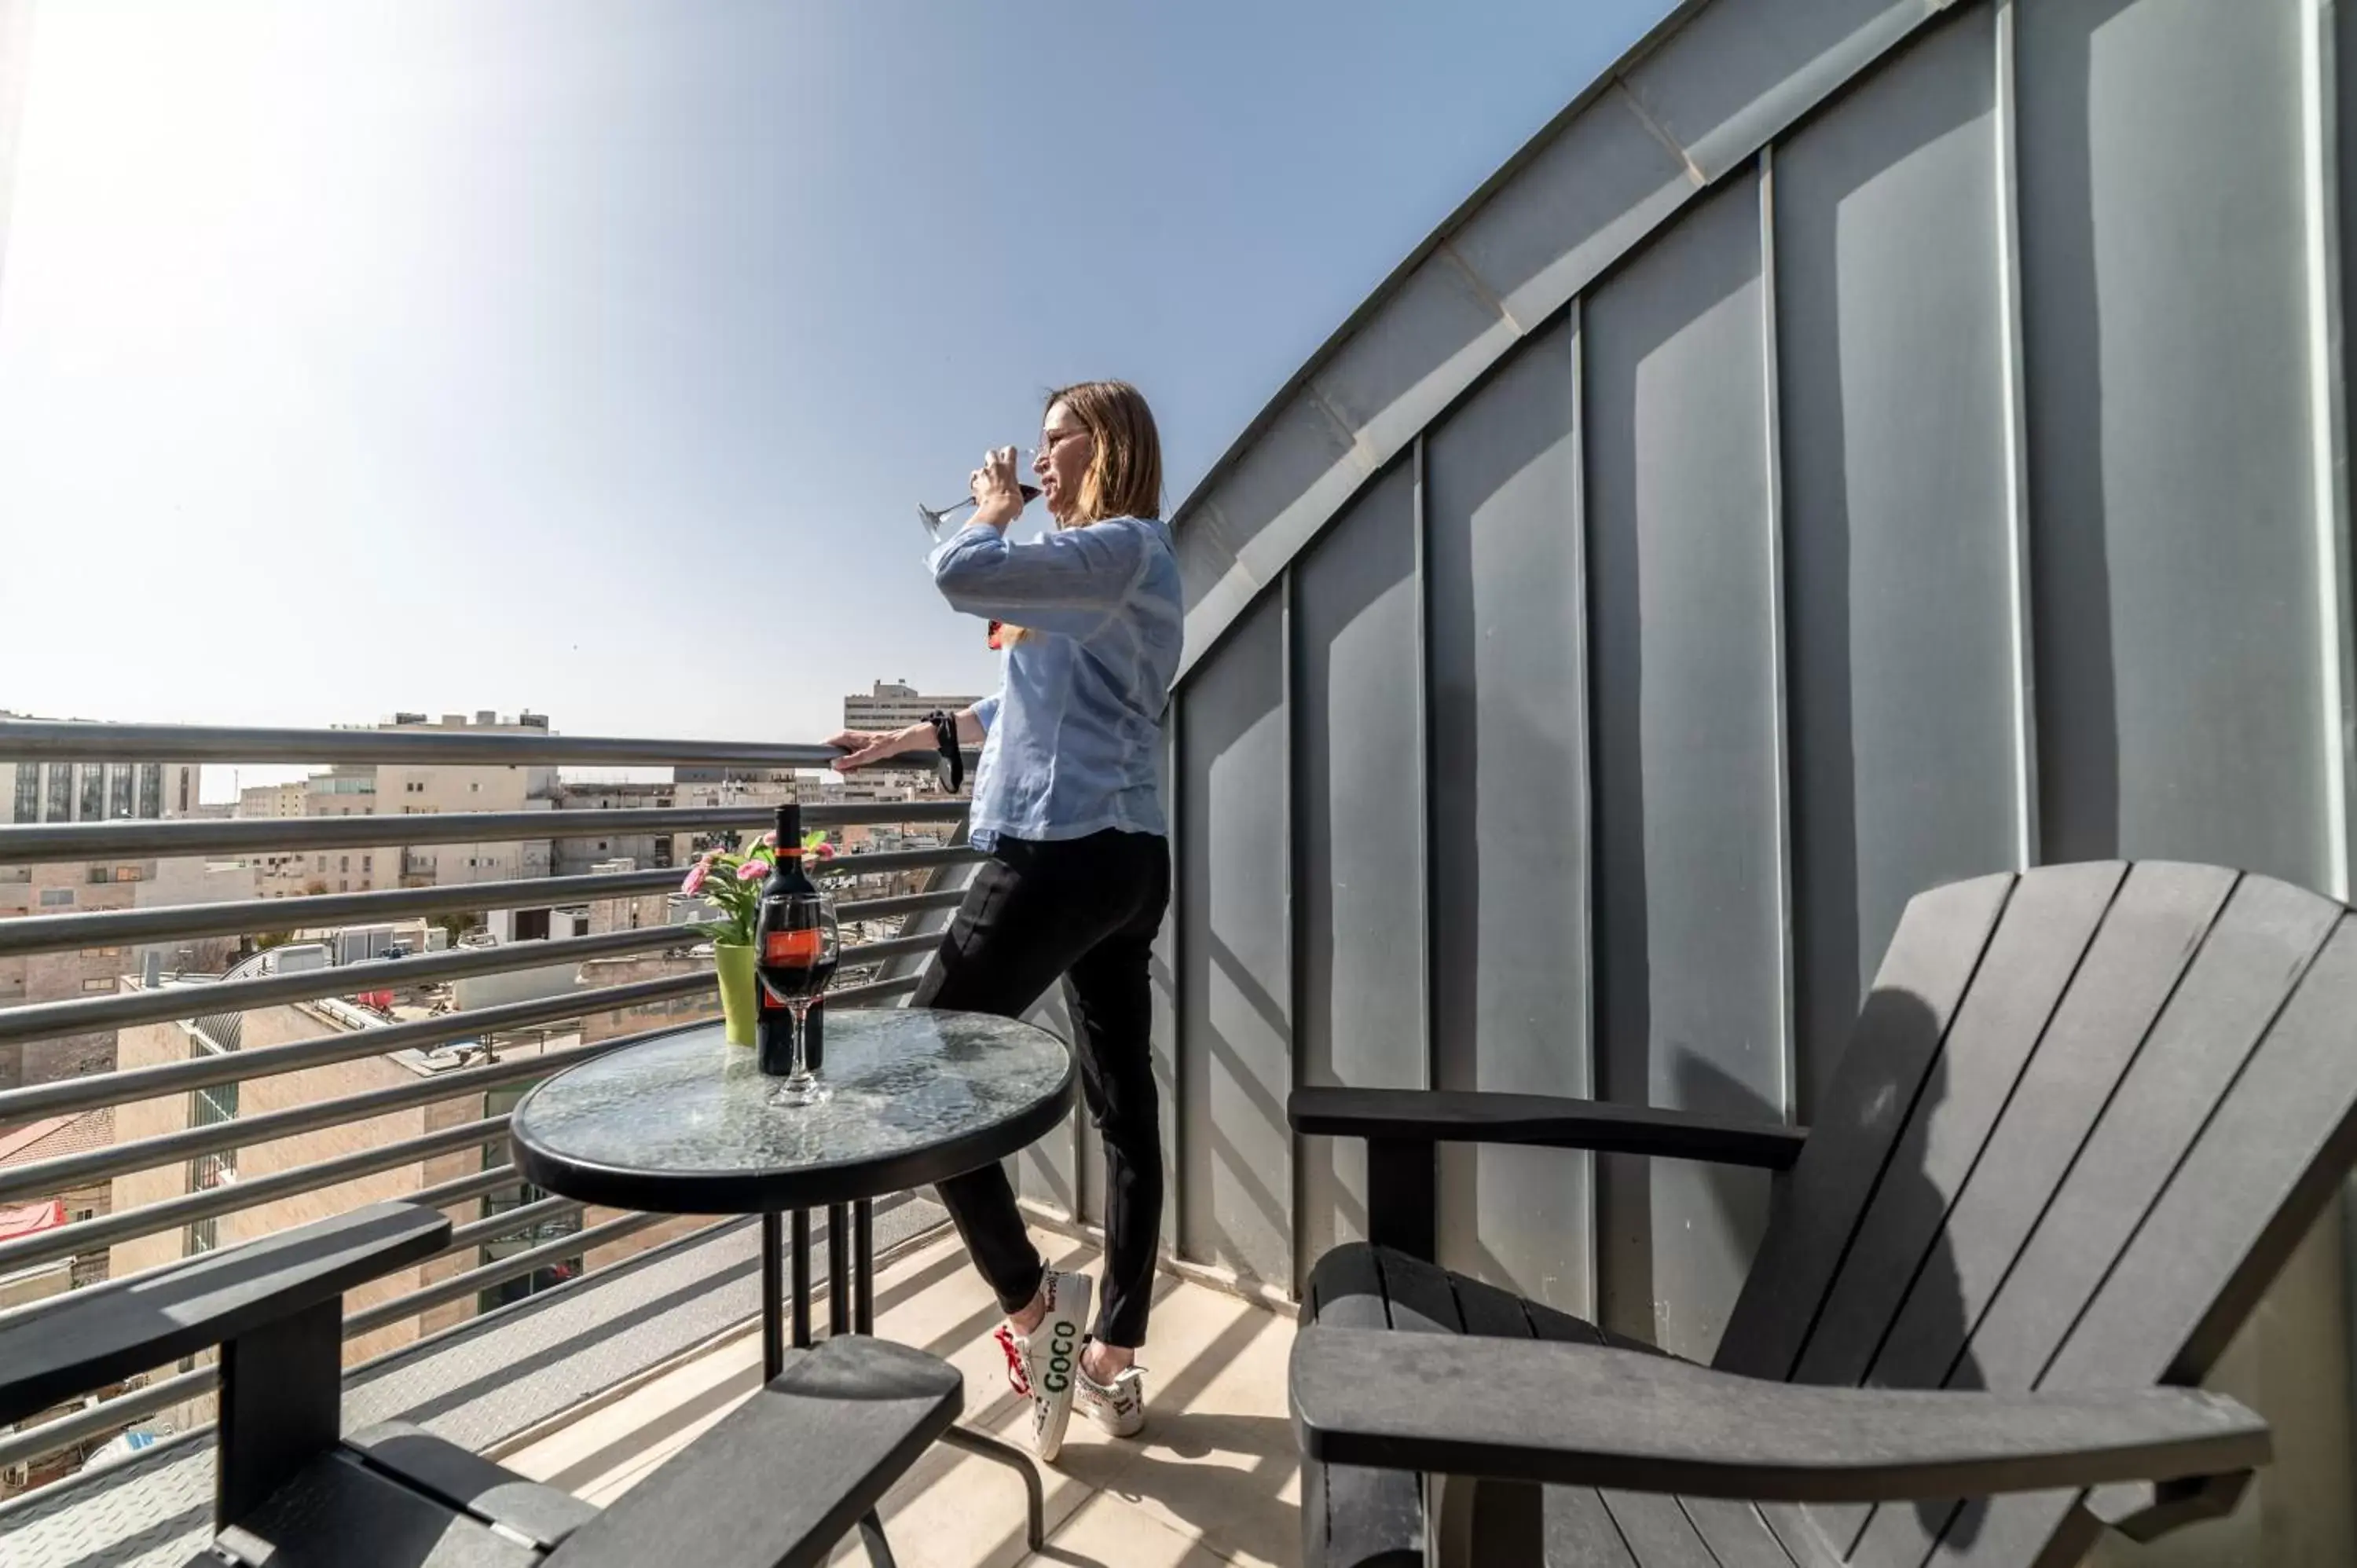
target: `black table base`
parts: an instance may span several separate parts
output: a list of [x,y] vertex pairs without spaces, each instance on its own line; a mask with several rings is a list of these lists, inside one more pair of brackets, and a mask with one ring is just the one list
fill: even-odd
[[[826,1069],[835,1093],[823,1106],[781,1113],[753,1055],[726,1046],[716,1024],[663,1031],[563,1070],[527,1092],[508,1118],[517,1172],[551,1193],[615,1208],[660,1213],[756,1215],[761,1226],[762,1356],[765,1381],[783,1373],[789,1348],[813,1345],[812,1210],[828,1214],[828,1332],[874,1333],[874,1198],[921,1189],[1011,1155],[1061,1125],[1077,1095],[1071,1052],[1053,1036],[1017,1020],[914,1008],[859,1010],[830,1022]],[[1024,1451],[965,1428],[953,1427],[944,1441],[1018,1472],[1027,1487],[1028,1545],[1043,1548],[1044,1502],[1039,1477]],[[874,1517],[858,1521],[876,1563],[890,1562]]]
[[[790,1306],[792,1347],[808,1349],[812,1343],[812,1229],[808,1209],[760,1215],[764,1381],[772,1380],[783,1371]],[[874,1333],[874,1287],[873,1202],[864,1200],[828,1207],[829,1326],[831,1334]],[[1044,1489],[1035,1466],[1019,1447],[955,1424],[942,1435],[943,1442],[1017,1471],[1027,1490],[1027,1543],[1033,1553],[1044,1549]],[[879,1522],[872,1515],[861,1521],[861,1530],[874,1568],[889,1568],[891,1562]],[[791,1249],[782,1233],[791,1226]]]

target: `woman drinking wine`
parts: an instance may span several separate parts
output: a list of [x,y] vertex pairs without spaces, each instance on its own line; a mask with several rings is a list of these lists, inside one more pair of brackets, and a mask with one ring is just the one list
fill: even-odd
[[[1034,1445],[1043,1460],[1056,1457],[1073,1403],[1114,1435],[1132,1436],[1143,1426],[1143,1382],[1135,1355],[1145,1340],[1164,1187],[1156,1086],[1150,1058],[1149,951],[1170,897],[1170,856],[1159,779],[1160,726],[1183,638],[1179,576],[1169,529],[1160,519],[1161,462],[1156,425],[1143,396],[1125,383],[1100,381],[1052,393],[1031,467],[1056,528],[1037,542],[1011,543],[1005,535],[1025,507],[1012,447],[991,451],[971,478],[975,513],[930,557],[938,588],[958,611],[1001,623],[1002,688],[954,717],[960,742],[982,744],[969,821],[973,843],[987,854],[913,1000],[917,1005],[1020,1016],[1060,977],[1066,981],[1087,1111],[1103,1138],[1107,1209],[1103,1300],[1091,1328],[1088,1275],[1050,1271],[1028,1236],[1008,1179],[996,1163],[942,1185],[939,1194],[1008,1319],[997,1330],[1016,1391],[1032,1401]],[[931,725],[838,736],[841,770],[937,744]]]

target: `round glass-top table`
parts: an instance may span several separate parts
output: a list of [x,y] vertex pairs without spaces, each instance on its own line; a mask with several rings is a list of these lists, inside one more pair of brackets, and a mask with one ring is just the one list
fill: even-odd
[[[763,1219],[763,1329],[767,1376],[774,1377],[784,1361],[782,1214],[793,1217],[793,1342],[809,1344],[809,1209],[829,1208],[830,1295],[834,1330],[872,1331],[872,1199],[978,1169],[1032,1144],[1064,1120],[1075,1095],[1072,1056],[1056,1036],[1016,1019],[916,1008],[871,1008],[826,1013],[821,1075],[833,1095],[817,1106],[780,1106],[769,1100],[779,1080],[759,1071],[754,1049],[727,1045],[717,1024],[662,1036],[566,1069],[528,1091],[512,1112],[509,1128],[519,1175],[556,1195],[609,1207],[676,1214],[759,1214]],[[856,1242],[846,1240],[846,1220],[857,1227]]]

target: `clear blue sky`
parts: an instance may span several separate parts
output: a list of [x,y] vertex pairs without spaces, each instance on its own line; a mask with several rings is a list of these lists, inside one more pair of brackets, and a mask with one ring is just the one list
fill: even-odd
[[880,676],[965,692],[994,679],[980,628],[943,608],[921,575],[914,502],[951,500],[985,445],[1031,445],[1044,386],[1092,375],[1138,381],[1160,415],[1174,505],[1296,366],[1448,211],[1667,9],[1667,0],[1105,4],[781,0],[41,0],[0,279],[0,708],[95,717],[307,725],[371,720],[394,709],[537,708],[567,732],[814,739],[840,718],[840,696]]

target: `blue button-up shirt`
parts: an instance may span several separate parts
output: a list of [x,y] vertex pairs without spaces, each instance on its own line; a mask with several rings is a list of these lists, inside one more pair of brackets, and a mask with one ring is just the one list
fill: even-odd
[[976,846],[989,851],[1001,834],[1029,840],[1073,839],[1108,829],[1159,834],[1168,832],[1159,791],[1160,724],[1183,644],[1183,614],[1179,576],[1169,528],[1160,521],[1124,518],[1049,532],[1035,542],[1010,543],[997,529],[973,523],[938,546],[928,560],[947,602],[961,612],[1007,622],[1030,633],[1002,653],[1002,689],[974,706],[986,735],[974,779],[969,832]]

